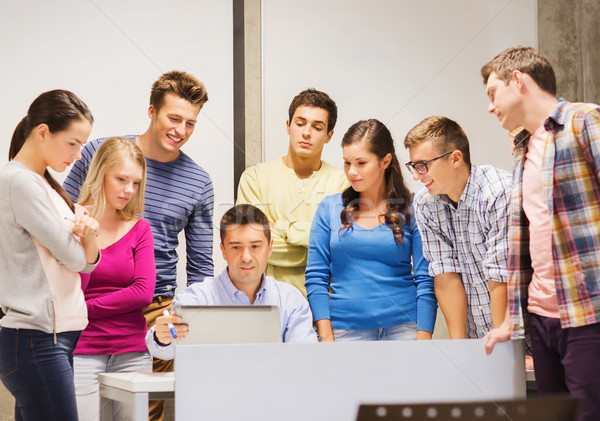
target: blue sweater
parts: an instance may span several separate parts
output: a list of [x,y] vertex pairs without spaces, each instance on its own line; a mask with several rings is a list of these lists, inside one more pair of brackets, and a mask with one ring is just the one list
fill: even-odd
[[[179,244],[178,235],[182,230],[185,232],[187,285],[203,281],[205,277],[213,276],[212,248],[213,244],[213,189],[212,182],[207,172],[199,166],[188,156],[180,151],[179,158],[170,162],[160,162],[146,158],[147,170],[144,210],[144,218],[150,225],[153,233],[157,276],[154,296],[166,296],[173,297],[177,284],[176,266],[178,261],[177,248]],[[81,151],[82,158],[75,162],[64,183],[64,187],[72,199],[76,202],[94,153],[105,138],[89,141]],[[123,137],[135,140],[136,136],[128,135]]]
[[[313,221],[309,243],[306,282],[308,297],[315,320],[330,319],[334,329],[360,329],[389,327],[417,321],[417,330],[433,332],[437,308],[432,279],[428,274],[428,263],[422,255],[421,240],[414,216],[403,228],[404,236],[402,243],[396,243],[390,228],[385,223],[369,230],[355,223],[348,229],[340,231],[341,225],[340,213],[343,209],[341,194],[326,197],[320,204]],[[329,287],[332,291],[329,298]]]

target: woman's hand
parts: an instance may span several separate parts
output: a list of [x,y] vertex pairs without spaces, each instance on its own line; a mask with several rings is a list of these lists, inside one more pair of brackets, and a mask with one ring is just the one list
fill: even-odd
[[93,218],[89,215],[89,211],[85,208],[75,203],[75,210],[74,223],[72,228],[72,232],[76,235],[81,238],[95,236],[99,231],[99,223]]
[[432,332],[430,332],[423,330],[417,330],[417,340],[431,340],[432,338]]
[[80,241],[85,251],[87,263],[94,264],[98,262],[100,252],[97,239],[97,235],[99,232],[99,223],[89,215],[89,211],[85,208],[75,203],[75,214],[73,226],[71,231],[80,238]]
[[321,319],[316,322],[319,340],[321,342],[334,342],[334,338],[330,319]]

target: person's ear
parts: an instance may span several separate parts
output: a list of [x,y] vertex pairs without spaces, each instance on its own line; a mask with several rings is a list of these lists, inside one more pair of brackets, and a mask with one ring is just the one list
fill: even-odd
[[391,153],[389,153],[384,156],[383,161],[382,159],[384,169],[387,169],[389,166],[392,160],[392,156]]
[[455,168],[459,167],[464,161],[462,152],[461,151],[457,149],[458,150],[454,150],[450,156],[452,165]]
[[332,130],[328,132],[328,136],[326,141],[324,142],[327,143],[331,140],[331,139],[334,133],[334,130]]
[[156,114],[156,109],[152,103],[149,107],[148,111],[148,115],[150,119],[154,119],[154,118]]
[[515,85],[519,91],[523,89],[524,88],[525,78],[525,73],[522,72],[518,70],[514,70],[512,73],[512,79],[515,80]]
[[226,260],[226,255],[224,246],[222,242],[218,243],[220,244],[220,248],[223,256],[223,258],[226,262],[227,258]]
[[50,132],[49,127],[47,124],[43,123],[37,126],[34,130],[35,135],[42,143],[45,142],[48,137],[48,135]]

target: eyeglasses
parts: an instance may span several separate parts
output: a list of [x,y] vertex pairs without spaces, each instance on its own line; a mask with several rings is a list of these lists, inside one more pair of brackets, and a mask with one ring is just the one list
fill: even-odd
[[423,162],[419,162],[415,163],[411,162],[407,162],[405,165],[410,172],[412,173],[415,171],[420,174],[426,174],[428,171],[428,165],[439,159],[440,159],[452,153],[454,151],[449,151],[430,160]]

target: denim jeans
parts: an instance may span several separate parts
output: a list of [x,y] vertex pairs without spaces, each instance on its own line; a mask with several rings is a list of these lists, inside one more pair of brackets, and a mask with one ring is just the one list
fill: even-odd
[[0,328],[0,377],[4,385],[15,398],[15,420],[34,421],[42,420],[47,421],[78,421],[73,377],[72,354],[80,335],[80,331],[65,332],[56,334],[56,343],[54,343],[54,335],[37,330]]
[[382,341],[405,340],[415,340],[417,336],[417,326],[416,322],[409,323],[385,328],[357,329],[346,330],[342,329],[333,329],[334,338],[336,342],[365,341]]
[[[79,416],[79,421],[98,421],[100,404],[98,374],[105,372],[141,372],[152,373],[152,358],[148,352],[133,352],[120,354],[74,355],[74,364],[75,381],[77,405]],[[113,420],[130,420],[133,416],[133,408],[126,403],[114,402]]]

